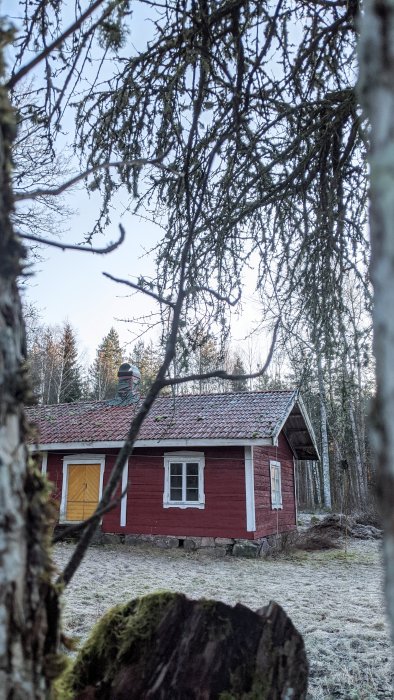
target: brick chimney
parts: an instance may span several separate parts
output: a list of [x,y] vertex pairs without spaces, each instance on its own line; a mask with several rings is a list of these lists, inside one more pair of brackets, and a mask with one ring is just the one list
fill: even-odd
[[140,386],[141,374],[137,367],[128,363],[123,363],[120,367],[118,373],[118,386],[116,396],[108,402],[111,405],[127,405],[138,402],[140,398]]

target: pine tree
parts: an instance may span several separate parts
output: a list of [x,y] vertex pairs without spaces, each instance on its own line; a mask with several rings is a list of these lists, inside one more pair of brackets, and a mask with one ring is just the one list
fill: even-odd
[[94,399],[101,400],[111,398],[115,395],[117,384],[117,375],[119,368],[123,361],[122,351],[120,345],[119,337],[117,331],[112,327],[107,335],[104,337],[97,350],[96,358],[93,364],[92,370],[93,376],[93,388],[92,395]]
[[77,342],[75,334],[70,323],[66,322],[64,325],[63,334],[61,342],[62,356],[62,370],[59,394],[59,403],[69,403],[80,400],[82,393],[82,385],[81,372],[78,363],[78,357]]

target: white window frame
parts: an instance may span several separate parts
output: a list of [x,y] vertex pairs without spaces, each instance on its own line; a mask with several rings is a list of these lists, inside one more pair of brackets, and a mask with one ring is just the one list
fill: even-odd
[[[200,452],[175,452],[171,453],[165,453],[164,458],[164,481],[163,508],[179,508],[183,509],[190,508],[205,509],[204,479],[205,457],[204,453]],[[188,501],[184,500],[178,501],[171,501],[170,496],[170,464],[176,462],[181,462],[183,466],[182,469],[182,486],[184,491],[186,487],[186,463],[191,462],[198,463],[198,501]]]
[[103,489],[103,482],[105,466],[105,455],[80,454],[78,455],[73,454],[64,456],[63,461],[63,471],[62,490],[59,520],[60,523],[69,523],[74,524],[81,521],[67,521],[66,517],[67,507],[68,485],[68,469],[70,465],[77,464],[85,465],[92,464],[100,464],[100,471],[99,494],[98,500],[101,500]]
[[[274,460],[270,460],[270,480],[271,502],[271,506],[273,510],[278,510],[283,509],[282,489],[281,476],[281,462]],[[275,473],[279,474],[278,475],[279,489],[277,490],[273,489],[273,482]]]

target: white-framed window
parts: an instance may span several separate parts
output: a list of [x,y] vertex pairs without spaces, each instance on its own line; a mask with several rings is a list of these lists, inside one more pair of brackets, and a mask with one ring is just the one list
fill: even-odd
[[271,494],[271,503],[272,509],[283,509],[282,497],[281,474],[281,465],[279,461],[270,460],[270,472]]
[[164,456],[164,485],[163,504],[164,508],[174,507],[183,508],[205,508],[204,480],[204,468],[205,464],[204,453],[198,452],[184,452],[182,453],[166,453]]

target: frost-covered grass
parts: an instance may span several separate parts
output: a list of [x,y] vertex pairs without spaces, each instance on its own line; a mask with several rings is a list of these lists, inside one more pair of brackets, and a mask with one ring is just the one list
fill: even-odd
[[[347,556],[343,551],[335,550],[316,553],[297,553],[293,556],[280,556],[274,559],[245,560],[229,557],[214,559],[200,553],[187,553],[182,550],[161,550],[150,548],[132,548],[121,545],[91,547],[82,565],[65,594],[64,625],[67,634],[84,638],[96,620],[112,605],[158,589],[183,592],[193,598],[218,598],[231,605],[240,602],[255,610],[274,600],[282,605],[304,637],[310,664],[309,699],[371,700],[391,698],[391,652],[382,594],[382,574],[379,543],[350,541]],[[62,544],[56,547],[55,558],[59,568],[64,565],[71,553],[72,545]]]

